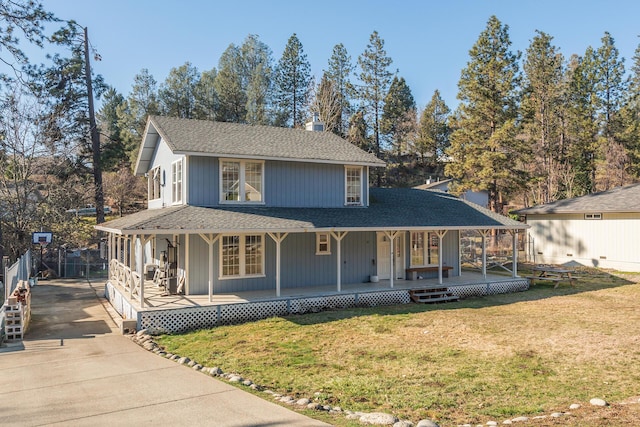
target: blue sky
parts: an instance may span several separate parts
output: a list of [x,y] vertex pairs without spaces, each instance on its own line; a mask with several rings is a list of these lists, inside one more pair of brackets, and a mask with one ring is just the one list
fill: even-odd
[[640,1],[636,0],[451,0],[431,1],[327,0],[305,1],[272,0],[42,0],[45,8],[63,19],[73,19],[89,29],[89,38],[102,57],[102,61],[94,64],[94,71],[104,76],[104,80],[126,96],[131,88],[134,76],[146,67],[160,84],[172,69],[189,61],[201,71],[217,68],[218,59],[230,43],[241,44],[248,34],[255,34],[272,49],[275,62],[279,59],[289,37],[295,32],[303,46],[314,75],[320,77],[336,44],[343,43],[356,65],[357,58],[365,49],[371,33],[376,29],[384,41],[387,53],[393,60],[392,69],[406,80],[420,109],[429,101],[435,89],[439,89],[448,106],[455,108],[459,74],[469,59],[468,52],[486,26],[489,16],[495,15],[508,26],[513,50],[525,51],[537,29],[553,35],[555,44],[567,58],[574,53],[582,55],[588,46],[598,47],[605,30],[612,34],[628,69],[640,38]]

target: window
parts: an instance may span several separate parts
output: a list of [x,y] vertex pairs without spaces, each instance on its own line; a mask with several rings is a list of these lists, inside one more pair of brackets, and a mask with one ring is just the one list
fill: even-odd
[[316,255],[331,255],[330,244],[330,237],[329,233],[316,233]]
[[221,203],[258,203],[263,202],[263,162],[238,160],[221,160],[221,195],[220,199]]
[[347,166],[345,170],[345,183],[346,205],[355,205],[359,206],[362,205],[362,167],[357,167]]
[[439,240],[437,234],[425,232],[411,232],[411,266],[414,267],[438,264],[438,246]]
[[584,219],[587,220],[598,220],[602,219],[602,214],[600,213],[594,213],[590,214],[584,214]]
[[161,170],[159,166],[154,168],[149,172],[148,177],[148,199],[151,200],[159,199],[161,196]]
[[182,159],[173,163],[172,164],[172,203],[178,203],[182,202],[182,190],[183,186],[182,183],[183,179],[182,166]]
[[264,269],[264,239],[262,235],[247,235],[235,236],[232,235],[228,236],[222,236],[221,245],[221,278],[241,277],[262,276]]

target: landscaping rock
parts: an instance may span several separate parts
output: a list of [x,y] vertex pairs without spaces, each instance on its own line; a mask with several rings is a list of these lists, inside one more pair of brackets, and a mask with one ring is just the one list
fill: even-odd
[[190,361],[191,360],[187,357],[185,356],[183,357],[179,357],[177,361],[180,364],[184,365],[189,363]]
[[512,420],[508,419],[509,420],[504,420],[502,424],[505,425],[509,425],[513,424]]
[[486,425],[489,426],[497,426],[498,424],[498,422],[494,421],[487,421]]
[[522,417],[517,417],[512,419],[511,421],[514,422],[525,422],[529,420],[529,418],[524,416],[520,416]]
[[[376,425],[392,425],[400,420],[394,416],[389,414],[383,413],[369,413],[363,414],[360,418],[360,422],[367,424]],[[421,427],[427,427],[426,425]],[[420,427],[420,424],[417,425]]]
[[559,412],[555,412],[551,414],[550,413],[550,417],[557,418],[562,417],[563,413]]
[[569,409],[574,410],[578,409],[582,406],[580,404],[574,403],[569,406]]
[[309,404],[310,402],[311,401],[307,398],[302,398],[296,401],[296,405],[301,406],[305,406]]
[[243,381],[243,379],[241,376],[237,375],[231,375],[228,379],[228,381],[234,383],[238,383]]
[[425,419],[419,421],[416,427],[439,427],[438,424],[431,420]]
[[414,427],[414,424],[411,422],[406,420],[402,420],[400,421],[399,421],[394,424],[393,423],[393,427]]
[[604,407],[609,405],[608,404],[605,400],[598,398],[594,398],[590,400],[590,404],[594,406]]
[[322,405],[317,402],[312,402],[307,405],[307,409],[316,410],[320,410],[322,409]]

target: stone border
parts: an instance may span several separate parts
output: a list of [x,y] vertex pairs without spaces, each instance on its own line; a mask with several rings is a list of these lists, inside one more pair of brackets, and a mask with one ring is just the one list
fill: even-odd
[[[300,409],[306,409],[318,411],[324,411],[330,414],[343,414],[347,419],[356,420],[364,424],[375,425],[381,425],[397,427],[440,427],[437,423],[428,419],[421,420],[416,424],[408,420],[401,420],[390,414],[375,412],[371,413],[357,412],[346,410],[338,406],[324,405],[318,402],[319,392],[313,398],[301,398],[297,399],[291,396],[283,395],[261,386],[248,379],[243,378],[239,373],[225,373],[220,367],[206,367],[187,357],[167,352],[154,341],[154,331],[145,329],[132,334],[128,335],[132,341],[149,351],[209,376],[216,377],[223,379],[232,384],[242,385],[256,391],[264,393],[277,402]],[[474,427],[508,425],[550,418],[559,418],[573,414],[568,412],[553,412],[547,415],[540,415],[531,417],[523,416],[503,420],[501,423],[491,420],[483,424],[461,424],[456,427]],[[608,402],[599,398],[592,398],[589,403],[593,406],[600,407],[610,406]],[[634,398],[620,404],[640,404],[640,398]],[[577,403],[569,405],[569,410],[577,410],[582,406]]]

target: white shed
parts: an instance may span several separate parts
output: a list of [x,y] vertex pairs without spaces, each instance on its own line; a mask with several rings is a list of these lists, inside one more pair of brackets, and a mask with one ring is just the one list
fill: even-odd
[[578,263],[582,265],[636,272],[640,271],[640,183],[571,199],[567,199],[516,211],[520,215],[526,217],[526,223],[530,225],[529,234],[531,240],[529,248],[533,260],[537,263],[562,264],[570,262]]

